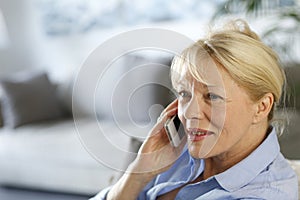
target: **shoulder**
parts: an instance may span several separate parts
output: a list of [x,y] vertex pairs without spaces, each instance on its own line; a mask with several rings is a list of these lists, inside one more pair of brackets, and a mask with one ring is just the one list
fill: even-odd
[[298,179],[296,174],[288,162],[280,152],[275,160],[263,171],[245,187],[241,189],[244,197],[247,192],[249,195],[249,197],[257,198],[270,199],[281,199],[298,200]]
[[[292,168],[289,162],[285,159],[281,153],[280,153],[274,161],[269,167],[271,169],[267,170],[269,171],[268,177],[270,181],[270,188],[274,189],[274,190],[278,191],[278,193],[285,195],[285,199],[298,199],[298,179],[297,175],[293,169]],[[290,197],[292,198],[287,198]]]

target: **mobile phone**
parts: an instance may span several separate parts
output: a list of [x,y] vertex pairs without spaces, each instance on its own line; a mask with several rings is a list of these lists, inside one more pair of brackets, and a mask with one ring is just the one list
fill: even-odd
[[166,122],[164,126],[169,139],[171,143],[174,147],[178,147],[185,135],[184,127],[183,126],[177,114],[171,118],[169,118]]

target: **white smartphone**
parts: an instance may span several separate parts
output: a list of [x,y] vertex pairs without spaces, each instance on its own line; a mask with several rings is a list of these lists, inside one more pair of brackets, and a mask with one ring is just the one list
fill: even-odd
[[176,115],[169,119],[168,119],[164,126],[169,139],[171,143],[174,147],[178,147],[185,135],[184,127],[183,126],[178,116],[179,115]]

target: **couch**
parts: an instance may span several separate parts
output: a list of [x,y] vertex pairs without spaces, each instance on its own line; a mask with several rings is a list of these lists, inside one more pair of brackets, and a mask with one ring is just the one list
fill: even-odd
[[[60,84],[56,86],[50,82],[46,73],[42,72],[28,73],[22,74],[21,79],[14,77],[1,81],[3,95],[1,100],[4,127],[0,128],[0,158],[1,162],[0,167],[0,185],[13,186],[45,190],[75,193],[86,194],[91,194],[112,183],[117,178],[118,172],[101,164],[94,159],[89,154],[85,149],[77,132],[74,120],[66,111],[59,100],[57,92],[61,88]],[[77,120],[87,134],[91,134],[97,130],[97,123],[87,117]],[[109,126],[112,131],[112,134],[117,133],[110,122],[105,122],[105,126]],[[121,140],[124,145],[128,145],[130,139],[126,138]],[[97,144],[102,147],[105,140],[100,139]],[[108,160],[113,155],[107,153]],[[124,161],[120,158],[117,162],[121,163]]]
[[[12,186],[51,191],[83,194],[90,195],[111,184],[119,177],[120,172],[104,165],[94,159],[86,150],[81,142],[76,130],[73,119],[65,119],[63,120],[57,120],[36,124],[26,125],[13,131],[5,128],[0,131],[0,157],[1,163],[0,168],[1,172],[0,179],[0,185]],[[87,134],[93,134],[97,129],[97,123],[89,119],[81,119]],[[109,127],[116,136],[120,135],[117,129],[115,130],[113,124],[109,122],[105,122],[105,126]],[[117,161],[113,158],[119,156],[106,152],[106,156],[105,160],[116,162]],[[128,146],[130,141],[127,137],[121,139],[123,146]],[[97,145],[104,147],[107,140],[99,140]],[[123,165],[125,158],[119,158],[116,165]]]
[[[115,71],[119,71],[121,64],[124,71],[117,76],[111,76],[104,85],[108,87],[121,78],[125,72],[130,70],[134,67],[148,65],[147,67],[152,69],[151,74],[139,75],[135,77],[130,77],[119,85],[118,90],[113,93],[120,100],[129,98],[123,90],[138,82],[129,82],[150,79],[154,84],[139,88],[130,96],[130,105],[125,105],[130,111],[130,117],[126,111],[115,114],[109,110],[110,100],[105,99],[109,94],[103,95],[103,91],[99,91],[101,104],[97,106],[95,113],[85,108],[85,89],[79,93],[73,92],[73,87],[76,80],[76,75],[72,78],[62,82],[52,81],[48,73],[43,71],[24,71],[0,80],[0,125],[0,185],[51,191],[90,195],[94,195],[102,189],[114,183],[120,176],[129,163],[134,159],[136,150],[160,113],[161,109],[169,103],[171,98],[170,91],[170,81],[162,86],[157,78],[168,77],[168,72],[165,68],[170,65],[171,57],[158,55],[148,56],[143,52],[142,54],[127,55],[125,60],[118,62]],[[114,90],[110,88],[106,89],[106,94]],[[124,103],[116,102],[117,108]],[[162,67],[154,64],[159,63]]]

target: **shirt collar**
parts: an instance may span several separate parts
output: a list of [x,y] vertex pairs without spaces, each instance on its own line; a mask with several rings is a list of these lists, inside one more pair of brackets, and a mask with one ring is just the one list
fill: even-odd
[[[237,190],[244,186],[250,182],[268,166],[276,157],[280,153],[280,149],[276,133],[274,127],[271,132],[259,147],[253,151],[250,155],[232,167],[225,171],[221,173],[214,176],[217,181],[220,185],[222,187],[226,190],[230,192]],[[238,177],[235,180],[234,177]]]

